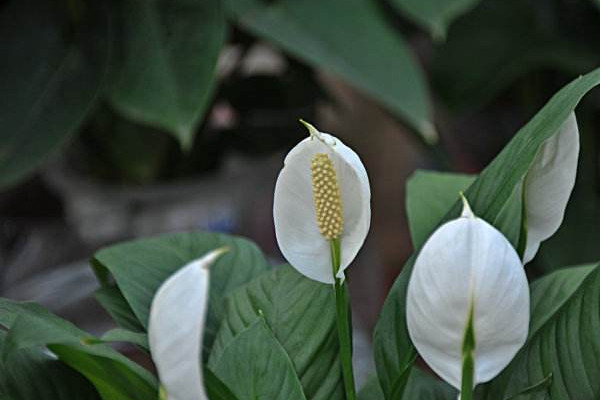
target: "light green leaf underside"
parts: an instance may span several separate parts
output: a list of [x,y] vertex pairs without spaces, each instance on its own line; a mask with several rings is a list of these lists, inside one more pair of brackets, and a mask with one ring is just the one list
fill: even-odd
[[88,378],[94,385],[104,400],[140,400],[157,397],[157,383],[155,377],[146,370],[105,344],[96,344],[98,340],[70,323],[57,317],[36,304],[30,303],[22,303],[0,298],[0,324],[9,329],[3,345],[3,356],[9,356],[23,350],[45,346],[62,361]]
[[478,4],[480,0],[391,0],[393,5],[416,23],[422,26],[429,31],[434,38],[439,39],[444,39],[449,26],[454,19],[467,12]]
[[267,326],[264,319],[260,318],[234,338],[219,356],[215,363],[214,369],[215,373],[236,395],[239,400],[306,400],[302,387],[295,372],[291,360]]
[[224,311],[223,299],[229,292],[264,272],[270,268],[264,256],[255,244],[245,239],[221,234],[198,232],[176,234],[128,242],[105,248],[95,254],[95,260],[110,271],[124,297],[142,326],[147,328],[150,305],[157,289],[170,275],[188,263],[203,256],[210,251],[226,246],[230,250],[217,260],[211,267],[210,293],[205,335],[205,349],[210,349]]
[[227,0],[227,9],[237,22],[253,33],[275,43],[290,53],[315,66],[339,75],[352,84],[373,96],[406,121],[427,140],[437,138],[433,124],[431,102],[423,74],[406,44],[398,33],[391,28],[374,2],[362,0],[283,0],[272,2],[265,2],[258,0]]
[[[600,83],[600,68],[573,81],[558,92],[531,121],[520,130],[511,141],[469,188],[466,193],[475,214],[487,221],[495,221],[502,211],[521,183],[542,144],[557,131],[584,95],[591,89]],[[406,290],[415,257],[408,260],[390,292],[384,306],[374,334],[374,345],[376,365],[381,385],[387,400],[397,400],[402,393],[406,382],[406,371],[413,362],[415,350],[409,338],[405,318]],[[457,201],[446,216],[438,224],[457,217],[460,213],[461,204]]]
[[81,32],[75,32],[66,42],[63,27],[67,18],[55,2],[48,0],[12,0],[3,5],[0,15],[0,52],[2,59],[0,66],[0,86],[4,94],[0,97],[0,188],[15,184],[33,172],[38,166],[61,148],[80,126],[93,103],[108,68],[109,49],[108,38],[108,20],[105,7],[94,2],[90,4]]
[[344,396],[341,369],[338,357],[338,345],[335,321],[335,303],[331,286],[311,280],[301,275],[286,264],[256,279],[233,293],[226,301],[226,312],[209,359],[209,367],[214,367],[221,354],[237,335],[260,318],[264,319],[275,337],[289,356],[292,361],[307,398],[313,400],[342,400]]
[[117,65],[108,94],[113,105],[129,118],[167,130],[177,138],[185,149],[192,144],[197,125],[201,120],[211,99],[215,83],[215,66],[225,38],[226,25],[221,0],[190,1],[182,0],[127,0],[119,4],[122,35],[117,43]]
[[600,372],[600,300],[600,269],[596,264],[560,270],[540,279],[532,284],[531,289],[532,322],[528,341],[525,346],[499,377],[486,386],[482,393],[481,399],[495,399],[509,397],[513,394],[522,392],[523,389],[543,381],[552,373],[552,381],[547,391],[543,389],[514,397],[519,400],[545,399],[549,392],[549,398],[556,400],[571,399],[592,400],[600,397],[600,381],[596,378]]

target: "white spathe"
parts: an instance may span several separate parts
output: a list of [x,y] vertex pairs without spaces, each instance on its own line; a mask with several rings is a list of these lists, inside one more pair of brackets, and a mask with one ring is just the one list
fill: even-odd
[[148,336],[151,355],[158,371],[159,378],[167,393],[169,400],[208,400],[203,381],[201,359],[203,337],[209,292],[209,267],[226,249],[217,249],[181,268],[164,282],[157,291],[153,299],[150,311]]
[[273,214],[277,241],[281,251],[289,263],[302,274],[314,280],[329,284],[334,283],[331,256],[330,242],[323,237],[319,230],[313,195],[311,163],[316,154],[325,152],[330,158],[335,168],[342,197],[344,228],[341,237],[341,264],[337,277],[343,279],[344,271],[353,260],[362,246],[369,229],[371,216],[370,203],[370,189],[367,173],[358,155],[337,138],[329,134],[320,132],[310,124],[306,124],[311,135],[300,142],[286,156],[283,167],[278,176],[275,188]]
[[524,263],[531,261],[539,249],[540,243],[553,235],[559,228],[563,220],[566,207],[575,183],[579,151],[579,133],[576,118],[572,112],[558,131],[542,145],[527,175],[525,182],[525,202],[527,222],[527,241],[523,259]]
[[462,216],[439,227],[424,244],[415,262],[407,291],[406,317],[409,334],[420,355],[435,372],[450,384],[460,390],[462,375],[462,348],[470,310],[473,306],[473,324],[475,336],[475,364],[474,383],[486,382],[495,377],[511,360],[526,341],[530,316],[528,283],[520,258],[508,240],[495,228],[473,214],[465,200],[465,204]]

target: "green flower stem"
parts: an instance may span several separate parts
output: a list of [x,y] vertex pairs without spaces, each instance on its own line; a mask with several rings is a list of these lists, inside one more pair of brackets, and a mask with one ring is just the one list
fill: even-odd
[[340,348],[340,354],[345,391],[347,400],[356,400],[356,394],[352,361],[352,343],[351,320],[351,310],[348,293],[348,288],[346,283],[336,277],[340,267],[341,257],[341,247],[339,238],[330,240],[333,272],[335,282],[334,287],[335,299],[336,303],[337,325]]
[[471,301],[466,331],[464,336],[462,353],[463,357],[462,376],[460,400],[472,400],[473,398],[474,377],[475,361],[474,356],[476,344],[473,322],[473,301]]

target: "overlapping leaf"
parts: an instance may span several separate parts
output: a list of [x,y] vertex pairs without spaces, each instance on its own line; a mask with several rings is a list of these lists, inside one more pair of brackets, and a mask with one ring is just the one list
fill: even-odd
[[238,335],[258,319],[264,319],[276,339],[288,355],[299,378],[307,398],[313,400],[331,400],[344,398],[341,368],[338,357],[338,345],[335,321],[335,303],[331,287],[309,279],[301,275],[289,266],[282,266],[267,274],[260,277],[233,293],[227,301],[227,310],[209,359],[209,367],[214,368],[221,355]]
[[[262,253],[251,241],[229,235],[198,232],[200,233],[183,233],[133,241],[115,245],[101,250],[95,254],[95,262],[108,269],[113,276],[120,291],[143,328],[147,328],[149,311],[154,294],[163,281],[180,268],[190,262],[203,256],[210,251],[224,246],[230,250],[217,260],[211,268],[210,296],[205,335],[205,349],[210,349],[215,334],[223,314],[223,298],[234,289],[271,268]],[[113,302],[119,301],[116,295],[111,298]]]
[[502,374],[485,387],[480,398],[488,400],[508,398],[520,393],[526,388],[533,387],[537,389],[513,398],[521,400],[530,399],[571,399],[592,400],[600,397],[600,382],[596,378],[600,370],[600,338],[597,333],[600,329],[600,269],[597,264],[560,270],[538,280],[531,285],[531,299],[532,319],[529,337],[525,346]]
[[273,335],[263,319],[259,318],[250,326],[238,334],[220,354],[216,357],[213,368],[216,374],[236,395],[239,400],[306,400],[299,380],[294,370],[292,362],[281,345]]
[[98,343],[98,340],[70,323],[57,317],[36,304],[30,303],[22,303],[0,298],[0,324],[9,330],[2,347],[2,356],[7,359],[24,350],[45,346],[63,362],[79,372],[91,381],[104,400],[140,400],[157,397],[157,381],[151,373],[106,345]]
[[[556,133],[583,96],[591,89],[600,83],[600,68],[575,80],[558,92],[534,118],[518,132],[513,139],[468,189],[466,193],[474,212],[480,217],[493,223],[498,217],[515,191],[521,183],[542,144],[547,139]],[[414,255],[406,264],[402,272],[396,281],[386,301],[375,331],[374,344],[377,369],[381,385],[387,400],[401,399],[415,354],[415,350],[409,338],[406,326],[405,311],[406,291],[414,259]],[[459,215],[461,205],[457,201],[447,215],[439,221],[440,224]]]

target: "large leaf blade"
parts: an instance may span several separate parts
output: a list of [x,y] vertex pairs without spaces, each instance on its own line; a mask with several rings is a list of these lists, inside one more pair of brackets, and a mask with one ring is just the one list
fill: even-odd
[[225,39],[226,23],[221,1],[217,0],[194,2],[183,0],[127,0],[119,4],[122,27],[122,37],[119,41],[120,57],[109,92],[109,98],[114,106],[129,118],[167,130],[175,136],[185,149],[191,146],[196,129],[209,105],[216,82],[215,69],[219,53]]
[[68,23],[67,16],[57,3],[46,0],[13,0],[4,5],[0,14],[0,52],[3,56],[3,61],[0,65],[0,86],[4,92],[0,99],[0,123],[2,130],[0,137],[0,188],[12,185],[29,175],[44,161],[59,150],[77,130],[95,101],[108,68],[109,50],[109,34],[107,10],[101,3],[91,3],[81,17],[82,21],[68,38],[63,34]]
[[[600,329],[600,269],[597,264],[560,270],[542,278],[531,285],[531,299],[532,317],[530,333],[527,343],[507,368],[483,390],[482,399],[506,398],[523,392],[524,388],[540,386],[537,390],[519,395],[515,399],[543,399],[548,395],[553,399],[596,399],[600,394],[600,382],[595,378],[600,370],[600,339],[597,334]],[[539,385],[540,382],[547,382],[550,375],[551,384]]]
[[423,74],[403,40],[387,23],[375,4],[367,0],[309,0],[303,1],[283,0],[269,3],[257,0],[228,0],[228,10],[238,23],[255,34],[273,42],[294,55],[318,67],[335,73],[376,98],[407,122],[427,140],[432,141],[437,138],[433,123],[431,103]]
[[215,363],[214,369],[215,373],[237,396],[238,400],[306,400],[302,387],[291,362],[285,351],[269,329],[263,319],[259,319],[234,338],[227,348],[221,353]]

